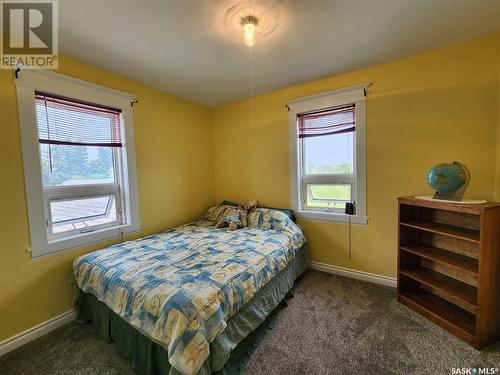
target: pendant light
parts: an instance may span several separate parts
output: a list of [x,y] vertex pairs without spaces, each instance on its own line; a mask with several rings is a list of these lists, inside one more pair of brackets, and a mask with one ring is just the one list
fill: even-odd
[[250,15],[246,16],[241,19],[241,24],[243,29],[244,35],[244,41],[247,46],[252,47],[255,43],[255,34],[256,28],[259,22],[258,18],[254,16]]

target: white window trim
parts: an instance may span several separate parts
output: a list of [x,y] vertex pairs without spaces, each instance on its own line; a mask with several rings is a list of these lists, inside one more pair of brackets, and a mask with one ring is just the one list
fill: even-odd
[[[289,132],[290,154],[290,174],[291,206],[298,218],[345,223],[368,224],[366,209],[366,94],[366,90],[370,83],[365,83],[288,101],[286,105],[289,110]],[[300,164],[299,138],[297,136],[297,115],[300,114],[350,104],[355,104],[356,118],[356,149],[355,156],[356,186],[355,190],[356,214],[352,215],[325,211],[312,211],[302,210],[299,201],[300,197],[301,177],[299,172]]]
[[[16,80],[16,86],[23,158],[26,194],[31,245],[29,250],[34,258],[91,244],[140,230],[140,221],[138,199],[135,148],[131,102],[137,99],[136,96],[45,70],[22,70]],[[120,109],[123,123],[125,140],[124,151],[127,157],[122,160],[123,172],[123,179],[127,182],[124,187],[123,198],[128,208],[125,220],[126,224],[97,230],[87,233],[80,233],[60,239],[49,241],[46,226],[44,192],[42,184],[41,168],[35,104],[35,91],[45,92]]]

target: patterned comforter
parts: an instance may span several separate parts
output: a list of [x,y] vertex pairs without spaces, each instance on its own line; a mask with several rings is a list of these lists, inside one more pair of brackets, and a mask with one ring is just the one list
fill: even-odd
[[226,321],[230,318],[293,259],[305,241],[301,229],[284,213],[274,210],[258,208],[248,216],[248,227],[231,232],[226,229],[216,229],[214,223],[233,208],[229,206],[218,206],[210,209],[203,219],[167,232],[120,244],[76,258],[73,267],[77,283],[80,289],[95,296],[131,325],[167,350],[170,364],[179,371],[188,374],[196,374],[209,354],[209,344],[226,328]]

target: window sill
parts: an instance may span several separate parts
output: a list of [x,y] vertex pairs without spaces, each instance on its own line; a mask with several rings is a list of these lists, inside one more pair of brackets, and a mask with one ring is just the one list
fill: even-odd
[[140,231],[140,225],[126,225],[124,226],[119,226],[102,229],[87,233],[83,233],[51,241],[45,246],[29,249],[33,258],[38,258],[43,257],[57,253],[68,251],[85,246],[89,246],[103,241],[119,237],[123,234],[128,234]]
[[368,217],[359,215],[349,215],[341,213],[326,212],[304,211],[296,211],[296,217],[305,220],[324,221],[342,223],[364,224],[368,224]]

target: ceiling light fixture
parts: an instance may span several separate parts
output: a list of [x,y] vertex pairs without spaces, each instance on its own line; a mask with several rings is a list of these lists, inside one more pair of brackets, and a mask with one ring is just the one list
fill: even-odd
[[256,26],[258,25],[259,21],[257,17],[249,15],[250,16],[242,17],[241,19],[241,23],[244,33],[244,41],[247,46],[252,47],[255,43],[255,36]]

